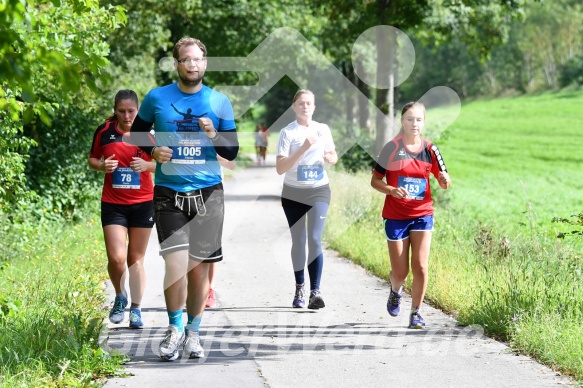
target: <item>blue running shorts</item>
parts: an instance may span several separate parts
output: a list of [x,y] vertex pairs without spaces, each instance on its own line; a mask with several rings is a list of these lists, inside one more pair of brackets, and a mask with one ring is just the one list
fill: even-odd
[[384,219],[386,237],[388,241],[398,241],[403,240],[409,237],[411,231],[433,231],[434,221],[433,215],[429,215],[427,216],[405,220],[396,220]]

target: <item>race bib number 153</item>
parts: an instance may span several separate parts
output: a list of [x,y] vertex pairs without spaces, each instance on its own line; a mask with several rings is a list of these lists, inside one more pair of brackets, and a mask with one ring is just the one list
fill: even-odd
[[426,179],[422,178],[418,178],[406,177],[399,176],[398,181],[398,186],[406,189],[409,193],[409,198],[416,200],[422,200],[424,199],[427,187],[427,183]]

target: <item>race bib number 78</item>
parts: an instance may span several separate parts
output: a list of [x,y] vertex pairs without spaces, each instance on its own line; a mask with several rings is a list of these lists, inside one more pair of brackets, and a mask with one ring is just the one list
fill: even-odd
[[134,171],[129,167],[118,167],[113,171],[113,176],[112,187],[116,189],[140,189],[140,173]]

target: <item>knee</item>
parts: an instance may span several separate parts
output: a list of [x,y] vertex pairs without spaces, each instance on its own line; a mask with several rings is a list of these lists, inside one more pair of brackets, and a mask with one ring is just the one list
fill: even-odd
[[392,268],[391,272],[391,276],[395,282],[403,282],[405,281],[407,277],[409,272],[409,268],[407,267],[403,267],[405,268]]
[[108,260],[110,265],[123,266],[125,267],[127,257],[124,251],[118,250],[120,251],[112,251],[108,252]]
[[133,271],[140,270],[144,268],[144,256],[138,257],[140,256],[131,256],[131,254],[128,258],[128,268]]
[[309,246],[313,248],[318,248],[318,250],[321,246],[321,240],[320,236],[312,234],[309,235],[308,242]]
[[418,264],[414,266],[413,265],[412,272],[413,270],[413,275],[417,277],[427,277],[428,275],[428,265],[426,264]]

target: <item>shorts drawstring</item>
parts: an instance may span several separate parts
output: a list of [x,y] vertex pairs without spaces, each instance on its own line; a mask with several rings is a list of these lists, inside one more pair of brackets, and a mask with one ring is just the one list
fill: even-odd
[[177,191],[175,194],[175,207],[184,212],[184,205],[185,199],[188,204],[188,214],[190,217],[191,209],[191,201],[193,201],[198,215],[204,216],[206,213],[206,208],[204,203],[204,199],[201,190],[197,190],[195,195],[180,195]]

